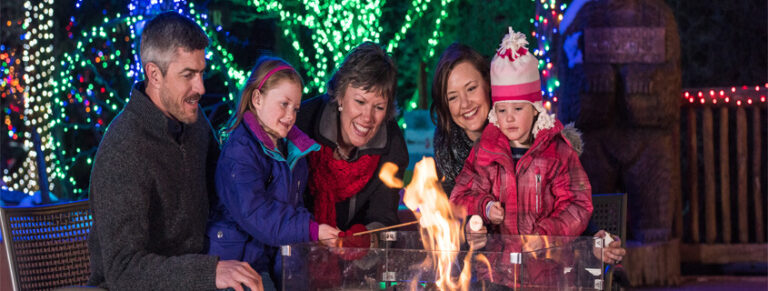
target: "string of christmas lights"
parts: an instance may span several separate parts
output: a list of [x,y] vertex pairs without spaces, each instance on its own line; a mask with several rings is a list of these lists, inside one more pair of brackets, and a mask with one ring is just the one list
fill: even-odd
[[[251,3],[260,11],[277,14],[279,18],[279,24],[284,36],[288,37],[301,62],[303,68],[307,73],[307,80],[304,92],[307,93],[315,88],[319,93],[324,93],[324,86],[327,76],[334,67],[353,46],[365,40],[378,41],[382,30],[378,23],[381,16],[380,1],[373,1],[366,3],[359,1],[348,1],[344,3],[321,3],[317,1],[303,1],[299,3],[283,4],[277,1],[255,1]],[[299,39],[300,31],[304,26],[311,31],[310,40],[311,45],[302,44],[303,40]],[[310,53],[304,48],[312,48]]]
[[24,124],[22,111],[23,106],[23,94],[25,90],[23,84],[22,71],[19,69],[21,61],[16,54],[16,49],[7,50],[3,44],[0,48],[0,96],[3,100],[3,103],[9,104],[4,110],[4,118],[3,122],[9,138],[15,141],[19,140],[19,126]]
[[169,3],[159,2],[148,6],[134,1],[128,5],[130,15],[124,16],[118,13],[112,17],[105,16],[101,24],[82,31],[76,41],[76,50],[64,53],[61,59],[58,80],[63,80],[55,84],[56,108],[53,122],[64,134],[64,146],[57,142],[57,158],[55,166],[59,178],[72,185],[72,192],[77,195],[83,195],[87,186],[87,179],[76,179],[73,170],[84,167],[89,170],[101,136],[107,123],[121,110],[128,101],[127,96],[123,96],[113,87],[122,88],[130,87],[132,83],[141,79],[143,74],[138,57],[137,50],[139,31],[146,21],[144,14],[149,15],[167,10],[175,10],[194,19],[201,25],[212,40],[212,44],[206,55],[210,72],[224,71],[224,85],[228,87],[230,94],[223,98],[222,103],[233,100],[239,86],[245,82],[246,72],[237,68],[232,55],[222,46],[208,21],[207,13],[197,13],[193,3],[188,4],[178,1]]
[[[25,22],[25,61],[32,59],[31,65],[26,66],[27,78],[31,93],[23,96],[27,128],[36,128],[41,135],[49,180],[59,179],[68,184],[75,195],[82,195],[87,187],[87,178],[79,185],[72,172],[77,162],[82,161],[89,168],[104,127],[125,104],[128,99],[121,99],[117,90],[112,87],[116,79],[130,85],[142,75],[136,54],[136,25],[143,25],[144,17],[135,13],[131,16],[123,17],[118,13],[114,18],[105,17],[102,24],[82,31],[76,42],[76,49],[63,54],[57,70],[59,78],[53,78],[53,57],[44,57],[34,49],[44,44],[43,52],[51,53],[52,34],[43,32],[51,30],[51,21],[31,19],[28,12]],[[12,189],[22,189],[25,193],[37,190],[35,155],[31,142],[25,140],[24,148],[29,154],[21,167],[12,173],[6,170],[3,176],[4,181]],[[225,84],[232,87],[230,92],[236,92],[238,85],[244,82],[245,73],[233,64],[226,64],[234,58],[216,41],[214,34],[212,48],[206,56],[213,61],[211,71],[227,69]],[[41,9],[45,15],[52,16],[52,0],[45,5],[24,6],[36,15]],[[176,1],[174,9],[189,16],[194,13],[194,3],[185,8],[183,3]],[[208,29],[207,14],[193,14],[195,20]],[[71,18],[67,27],[69,39],[75,39],[72,31],[75,19]],[[61,140],[56,140],[50,135],[53,128],[60,130]],[[95,132],[90,140],[81,138],[88,135],[81,132]],[[4,84],[18,84],[4,78]],[[40,31],[43,35],[36,37],[30,34]],[[125,72],[124,76],[116,76],[114,72]],[[50,191],[54,191],[55,183],[51,183]],[[126,35],[125,28],[130,28],[130,33]],[[11,58],[4,57],[7,65]],[[132,3],[131,7],[147,7],[136,5]],[[18,136],[12,127],[13,136]],[[25,136],[29,137],[30,133],[26,131]],[[40,25],[39,29],[31,25]]]
[[[3,28],[3,42],[0,46],[0,102],[2,106],[3,126],[0,138],[3,142],[3,176],[10,176],[10,169],[18,168],[19,162],[13,153],[25,152],[29,150],[23,148],[25,137],[23,133],[25,129],[24,112],[24,95],[26,91],[24,77],[24,65],[21,58],[25,34],[22,28],[25,24],[23,14],[23,7],[14,7],[16,10],[4,10],[5,22],[1,24]],[[9,180],[4,178],[2,184]]]
[[557,0],[531,0],[537,4],[535,16],[529,20],[534,26],[534,30],[530,34],[537,39],[537,47],[533,52],[535,56],[539,59],[539,69],[541,73],[542,85],[542,92],[545,97],[545,106],[548,108],[557,108],[552,105],[558,103],[558,98],[555,93],[560,85],[555,64],[557,55],[552,53],[552,48],[561,45],[561,43],[552,43],[560,37],[558,28],[563,18],[563,14],[568,5]]
[[[24,42],[19,65],[23,65],[24,75],[18,85],[24,87],[21,93],[23,100],[23,117],[25,131],[24,133],[23,148],[29,152],[17,171],[3,173],[3,182],[11,188],[27,192],[31,192],[38,189],[37,153],[34,149],[31,130],[35,130],[39,134],[45,162],[50,163],[53,159],[54,139],[51,133],[51,123],[49,122],[51,107],[52,88],[51,75],[54,69],[55,58],[53,54],[53,0],[46,0],[37,2],[25,1],[23,5],[24,17],[21,28],[26,32],[19,37]],[[52,192],[55,188],[55,167],[46,167],[47,179]],[[18,136],[22,132],[18,131],[14,133]]]
[[756,105],[760,105],[765,106],[766,100],[766,96],[768,92],[768,82],[762,86],[750,86],[744,85],[740,87],[718,87],[708,88],[684,89],[682,95],[684,106],[698,105],[705,106],[731,106],[746,107]]
[[[258,12],[277,14],[283,35],[289,39],[308,77],[304,92],[316,91],[323,94],[327,77],[348,51],[353,47],[363,41],[381,42],[383,28],[379,22],[382,15],[382,1],[347,1],[340,3],[321,3],[317,1],[306,0],[299,3],[284,4],[277,1],[252,1]],[[400,29],[396,29],[386,46],[386,50],[391,53],[396,49],[416,21],[425,17],[430,6],[430,0],[413,0],[402,19]],[[438,10],[434,12],[435,18],[431,37],[427,41],[428,47],[425,59],[433,57],[441,36],[440,25],[447,16],[446,7],[454,0],[441,0]],[[304,27],[311,32],[309,42],[299,38]]]
[[[51,15],[53,0],[33,6],[27,1],[24,25],[26,45],[24,51],[25,76],[27,83],[11,82],[4,77],[4,84],[18,84],[17,92],[23,92],[25,128],[36,128],[41,135],[47,168],[50,190],[54,191],[55,179],[67,185],[60,190],[82,197],[87,189],[87,177],[77,177],[76,173],[89,173],[93,156],[106,126],[128,101],[121,93],[135,81],[141,79],[142,71],[137,53],[138,33],[146,20],[145,16],[170,9],[191,17],[204,28],[212,42],[206,56],[210,72],[223,72],[229,93],[222,101],[230,103],[246,80],[248,71],[240,70],[234,61],[234,57],[217,38],[223,27],[212,27],[205,12],[198,11],[193,3],[182,1],[133,0],[127,5],[128,15],[117,13],[110,15],[102,9],[103,22],[80,30],[74,15],[66,26],[67,37],[75,43],[74,49],[62,54],[58,63],[50,53],[53,40]],[[317,1],[305,1],[286,7],[278,1],[254,2],[257,11],[277,15],[284,36],[289,38],[309,78],[304,92],[316,91],[323,92],[327,76],[352,47],[366,40],[380,42],[382,30],[380,19],[382,2],[347,1],[342,3],[322,4]],[[19,170],[4,173],[3,180],[10,188],[29,192],[37,190],[36,163],[29,132],[24,132],[24,147],[30,153]],[[404,17],[400,30],[395,32],[387,47],[390,52],[395,49],[416,20],[424,18],[429,8],[425,0],[414,0]],[[447,15],[445,8],[453,0],[442,0],[437,11],[432,36],[428,41],[428,58],[434,56],[434,49],[441,35],[440,25]],[[311,45],[306,44],[307,40],[300,37],[302,29],[309,29]],[[12,127],[12,135],[18,137],[22,133]],[[80,9],[83,3],[76,1],[75,8]],[[6,54],[6,65],[13,57]],[[32,19],[31,15],[48,17]]]

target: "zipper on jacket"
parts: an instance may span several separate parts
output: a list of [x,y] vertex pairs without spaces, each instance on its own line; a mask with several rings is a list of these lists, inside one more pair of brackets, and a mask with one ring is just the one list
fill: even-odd
[[536,184],[536,194],[535,199],[536,199],[535,203],[536,211],[537,215],[539,212],[539,200],[540,192],[541,176],[540,174],[536,174],[535,176]]
[[505,177],[506,177],[505,173],[505,169],[503,167],[499,167],[499,172],[498,177],[499,175],[499,181],[501,182],[499,195],[498,199],[501,203],[504,200],[506,200],[506,181]]
[[301,186],[301,180],[298,180],[297,182],[297,186],[296,193],[294,201],[294,205],[298,205],[299,199],[301,199],[302,193],[301,194],[301,189],[300,184]]

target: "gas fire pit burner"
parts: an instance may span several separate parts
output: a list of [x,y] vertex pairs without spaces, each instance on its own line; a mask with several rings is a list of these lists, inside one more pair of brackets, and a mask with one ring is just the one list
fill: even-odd
[[[437,282],[439,277],[438,270],[435,259],[442,251],[424,249],[420,232],[400,231],[386,231],[370,234],[371,248],[343,248],[345,238],[341,238],[340,247],[328,247],[316,242],[294,244],[282,246],[283,278],[282,290],[462,290],[462,286],[441,285]],[[485,247],[471,252],[468,245],[463,244],[458,252],[454,251],[455,259],[451,263],[447,277],[458,281],[462,273],[467,274],[466,290],[560,290],[565,289],[588,290],[602,290],[603,280],[602,247],[604,242],[601,238],[584,237],[484,235],[487,240]]]

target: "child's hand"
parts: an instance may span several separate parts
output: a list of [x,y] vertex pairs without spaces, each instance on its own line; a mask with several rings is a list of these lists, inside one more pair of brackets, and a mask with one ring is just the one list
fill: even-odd
[[325,245],[333,248],[336,244],[336,240],[340,231],[340,229],[331,226],[326,224],[320,224],[318,230],[318,240]]
[[503,221],[504,217],[504,208],[502,207],[500,202],[496,201],[491,201],[493,202],[489,202],[490,205],[487,212],[487,216],[491,223],[495,224],[499,224]]
[[467,236],[467,240],[470,245],[472,249],[477,250],[481,249],[486,245],[487,241],[487,229],[484,225],[480,225],[482,226],[476,230],[471,227],[466,227]]

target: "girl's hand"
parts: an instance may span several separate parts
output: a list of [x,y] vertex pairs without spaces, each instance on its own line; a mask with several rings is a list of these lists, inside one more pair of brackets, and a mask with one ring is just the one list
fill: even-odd
[[487,216],[491,223],[495,224],[499,224],[503,221],[504,217],[504,208],[502,207],[500,202],[496,201],[489,202],[491,205],[488,211]]
[[482,248],[486,245],[487,241],[487,229],[484,224],[480,229],[476,231],[471,228],[473,227],[466,227],[467,236],[467,240],[473,250],[478,250]]
[[334,247],[336,245],[336,241],[338,237],[338,233],[341,232],[338,228],[325,224],[320,224],[318,230],[318,240],[323,244],[330,247]]

